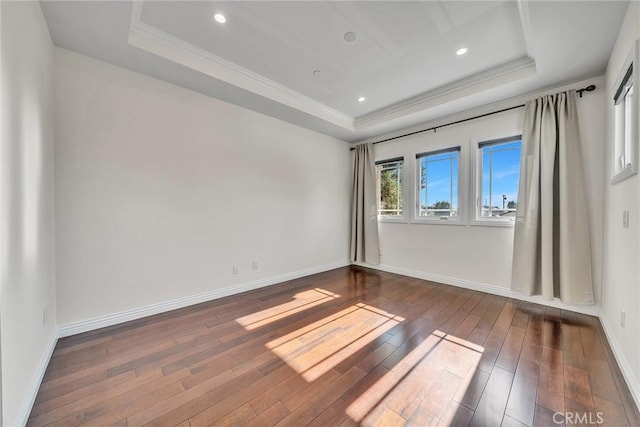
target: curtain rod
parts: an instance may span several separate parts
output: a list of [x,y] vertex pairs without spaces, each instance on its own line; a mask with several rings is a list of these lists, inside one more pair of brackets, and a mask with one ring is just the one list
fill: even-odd
[[[483,114],[436,126],[426,129],[420,130],[397,136],[378,141],[372,142],[374,145],[379,143],[386,142],[405,137],[433,130],[435,132],[437,132],[437,129],[465,122],[511,110],[524,107],[526,105],[524,104],[514,106]],[[576,91],[582,99],[583,92],[590,92],[596,89],[596,85],[592,84],[588,86],[577,90]],[[353,146],[350,150],[354,150]]]

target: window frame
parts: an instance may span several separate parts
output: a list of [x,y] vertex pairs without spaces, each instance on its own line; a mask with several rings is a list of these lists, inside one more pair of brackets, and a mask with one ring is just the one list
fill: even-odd
[[[404,156],[400,156],[376,161],[375,160],[374,165],[376,169],[376,210],[378,222],[403,223],[407,223],[406,217],[407,213],[406,204],[406,197],[407,193],[406,188],[406,164]],[[382,164],[395,162],[401,162],[402,166],[402,184],[401,188],[402,194],[402,204],[401,202],[402,215],[380,215],[378,206],[379,200],[378,174],[377,167]]]
[[[432,150],[416,153],[413,157],[415,164],[415,175],[413,181],[414,189],[413,193],[414,199],[414,205],[412,211],[412,223],[419,224],[434,224],[464,226],[467,225],[466,210],[466,185],[464,185],[465,173],[465,149],[464,144],[451,144],[433,148]],[[419,215],[420,203],[420,158],[440,154],[450,151],[458,151],[457,195],[458,213],[457,217],[428,217]]]
[[[502,144],[522,140],[521,131],[515,131],[506,133],[499,137],[486,139],[486,138],[472,140],[472,145],[475,154],[472,157],[472,182],[470,186],[473,190],[471,194],[470,206],[472,206],[471,225],[478,226],[510,227],[514,227],[515,223],[515,217],[509,217],[513,219],[505,219],[493,217],[482,217],[480,213],[482,200],[482,187],[483,157],[481,151],[483,146]],[[519,166],[521,170],[521,160],[519,160]]]
[[[640,87],[638,77],[638,69],[640,63],[638,59],[639,41],[636,40],[611,89],[613,94],[610,120],[611,126],[611,133],[610,137],[611,143],[611,184],[616,184],[638,173],[638,118],[640,110]],[[632,121],[629,127],[622,130],[623,134],[629,131],[629,135],[625,137],[621,148],[619,141],[619,127],[616,123],[617,115],[616,111],[621,97],[625,100],[628,90],[623,89],[629,82],[632,86],[633,95],[628,105],[624,107],[625,125],[630,116]],[[618,166],[622,152],[627,166],[623,167]]]

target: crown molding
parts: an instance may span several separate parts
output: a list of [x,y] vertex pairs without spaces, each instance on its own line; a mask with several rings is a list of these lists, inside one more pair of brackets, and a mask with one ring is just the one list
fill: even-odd
[[428,109],[441,104],[493,88],[526,77],[535,73],[536,69],[535,61],[527,56],[501,65],[429,91],[356,118],[354,123],[356,130],[361,130]]
[[355,118],[334,109],[316,100],[243,67],[189,43],[142,21],[142,13],[145,0],[138,0],[133,2],[128,44],[258,95],[303,112],[352,132],[363,130],[382,125],[460,98],[465,97],[527,77],[536,72],[536,66],[533,56],[533,46],[528,4],[527,0],[517,0],[527,52],[526,56],[434,89]]
[[144,1],[133,1],[130,29],[128,39],[129,44],[166,59],[267,98],[293,108],[304,112],[350,131],[354,131],[354,122],[353,118],[313,99],[265,77],[195,46],[171,35],[151,25],[145,23],[141,20]]
[[359,144],[372,142],[376,143],[381,140],[389,138],[396,138],[416,132],[420,132],[435,126],[441,126],[445,124],[474,117],[493,113],[499,110],[515,107],[526,103],[539,97],[586,86],[594,83],[597,87],[596,91],[604,87],[605,77],[596,75],[579,81],[566,82],[512,97],[453,113],[437,117],[424,121],[419,124],[403,127],[396,130],[361,139],[353,142],[353,144]]

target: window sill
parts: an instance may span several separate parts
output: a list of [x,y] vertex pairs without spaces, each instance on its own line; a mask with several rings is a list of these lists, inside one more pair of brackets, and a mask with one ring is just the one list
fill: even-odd
[[474,226],[499,227],[514,228],[515,220],[511,221],[497,220],[486,220],[476,219],[471,221],[471,225]]
[[636,174],[637,172],[637,168],[635,168],[632,164],[626,168],[614,174],[611,179],[611,184],[616,184],[627,179],[628,178]]
[[404,223],[404,224],[408,223],[407,219],[404,216],[400,217],[390,217],[378,216],[378,222],[381,223]]
[[445,219],[447,220],[440,219],[436,219],[416,218],[414,217],[411,222],[412,224],[435,225],[444,225],[463,226],[467,225],[461,218],[453,219]]

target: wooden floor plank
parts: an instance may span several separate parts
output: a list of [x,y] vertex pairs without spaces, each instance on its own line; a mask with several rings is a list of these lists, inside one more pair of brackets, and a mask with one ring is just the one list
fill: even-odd
[[205,410],[192,417],[189,417],[189,421],[192,427],[207,425],[225,417],[230,413],[245,405],[248,407],[251,413],[255,413],[248,402],[253,398],[261,394],[268,393],[271,387],[285,380],[290,373],[290,369],[283,367],[275,371],[252,382],[250,387],[235,390],[229,389],[225,390],[225,398],[218,402],[210,404]]
[[277,425],[282,426],[287,426],[308,425],[318,416],[333,404],[340,392],[351,387],[367,374],[355,366],[348,371],[329,384],[324,388],[323,393],[318,393],[313,397],[297,408],[289,415],[279,422]]
[[[531,426],[534,420],[535,406],[538,386],[539,368],[539,364],[529,360],[521,359],[516,370],[508,402],[505,413],[505,417],[507,416],[525,425]],[[508,425],[515,425],[510,419]]]
[[512,324],[503,343],[495,363],[495,365],[512,372],[515,372],[521,352],[525,334],[525,329],[514,324]]
[[285,425],[340,426],[373,425],[535,426],[564,425],[557,413],[580,412],[603,416],[602,426],[640,426],[640,416],[597,318],[576,313],[360,267],[347,267],[58,340],[27,425],[102,426],[174,426],[237,425],[264,426]]
[[576,402],[586,407],[592,408],[594,407],[592,391],[590,385],[588,372],[582,369],[576,368],[570,365],[565,365],[564,370],[564,392],[565,398],[571,399]]
[[461,404],[473,411],[477,408],[477,405],[484,391],[485,387],[490,375],[482,370],[476,369],[459,402]]
[[562,351],[549,347],[543,347],[542,354],[542,362],[541,362],[538,382],[537,399],[536,403],[550,410],[560,412],[564,412],[564,366],[562,356]]
[[492,372],[470,423],[471,426],[499,426],[502,421],[507,403],[514,375],[513,373],[498,367],[495,367]]
[[290,411],[279,401],[278,401],[270,407],[263,411],[253,419],[246,422],[246,427],[258,427],[271,426],[275,425],[290,414]]
[[[185,391],[185,390],[179,378],[184,375],[188,375],[188,372],[177,372],[151,383],[144,384],[130,391],[109,399],[103,399],[99,401],[94,405],[83,409],[75,418],[85,426],[93,426],[97,427],[111,424],[125,420],[129,416],[140,411],[142,408],[146,408],[163,401],[170,401],[172,398]],[[71,423],[70,424],[67,418],[60,420],[61,425],[76,425]]]

